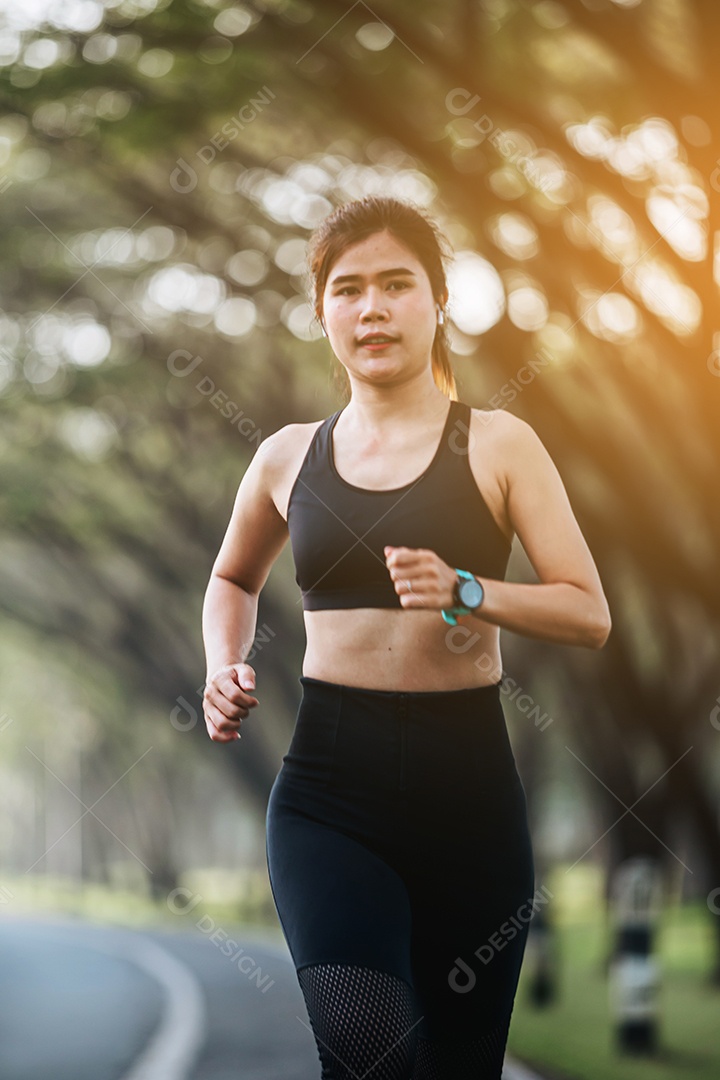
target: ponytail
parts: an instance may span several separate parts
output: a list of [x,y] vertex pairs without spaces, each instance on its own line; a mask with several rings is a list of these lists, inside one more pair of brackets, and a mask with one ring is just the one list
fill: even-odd
[[458,395],[455,377],[451,364],[449,353],[449,347],[444,325],[438,326],[432,350],[432,373],[436,384],[443,394],[452,400],[458,400]]

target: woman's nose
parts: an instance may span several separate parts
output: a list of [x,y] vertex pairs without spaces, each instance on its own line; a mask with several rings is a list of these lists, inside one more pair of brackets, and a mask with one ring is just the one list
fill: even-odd
[[361,308],[361,317],[365,320],[379,317],[383,318],[387,317],[387,310],[382,292],[371,287],[365,294]]

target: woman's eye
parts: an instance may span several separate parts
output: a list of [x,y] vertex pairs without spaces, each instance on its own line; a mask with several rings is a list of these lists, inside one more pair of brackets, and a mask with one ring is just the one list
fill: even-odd
[[[347,295],[353,292],[358,292],[357,287],[353,286],[344,286],[337,289],[336,295]],[[388,283],[388,288],[399,287],[400,290],[405,289],[409,287],[408,283],[403,281],[397,280],[399,281],[393,281]]]

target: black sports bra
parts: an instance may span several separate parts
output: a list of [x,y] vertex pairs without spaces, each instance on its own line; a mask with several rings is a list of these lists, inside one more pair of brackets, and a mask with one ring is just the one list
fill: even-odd
[[291,544],[304,610],[369,607],[402,607],[382,554],[385,545],[425,548],[435,551],[447,564],[490,579],[504,580],[512,545],[498,527],[481,494],[469,465],[468,448],[471,408],[463,402],[451,400],[442,436],[430,465],[420,477],[399,488],[376,490],[360,488],[346,481],[336,472],[331,433],[342,409],[326,419],[317,427],[289,496],[287,518]]

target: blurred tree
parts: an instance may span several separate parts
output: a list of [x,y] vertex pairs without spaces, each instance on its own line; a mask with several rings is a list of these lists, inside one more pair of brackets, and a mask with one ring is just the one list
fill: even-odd
[[[371,191],[392,191],[429,207],[460,251],[478,251],[495,267],[504,302],[479,334],[459,304],[452,328],[461,396],[475,404],[513,408],[535,427],[557,463],[601,573],[613,612],[612,646],[591,659],[553,651],[554,695],[579,700],[596,684],[604,706],[566,712],[574,736],[626,804],[646,792],[647,762],[659,755],[668,774],[653,820],[659,830],[680,798],[702,842],[707,880],[720,879],[720,845],[712,775],[701,767],[700,746],[718,756],[709,716],[716,694],[720,511],[714,495],[719,449],[720,341],[715,323],[718,190],[717,72],[711,56],[720,13],[711,0],[644,0],[636,5],[499,1],[348,6],[335,0],[227,3],[127,1],[74,7],[47,2],[43,23],[13,6],[3,8],[0,211],[4,257],[0,270],[3,559],[0,578],[1,610],[49,635],[70,635],[155,703],[195,702],[201,671],[198,604],[241,476],[260,439],[284,423],[326,415],[333,403],[325,349],[305,299],[303,257],[306,234],[335,204]],[[287,560],[262,592],[258,622],[274,634],[258,665],[268,665],[288,712],[295,708],[301,628]],[[286,730],[279,724],[226,761],[261,802]],[[540,644],[507,634],[506,650],[516,679],[532,688]],[[615,832],[624,855],[637,844],[624,823]],[[610,796],[602,815],[615,820]]]

